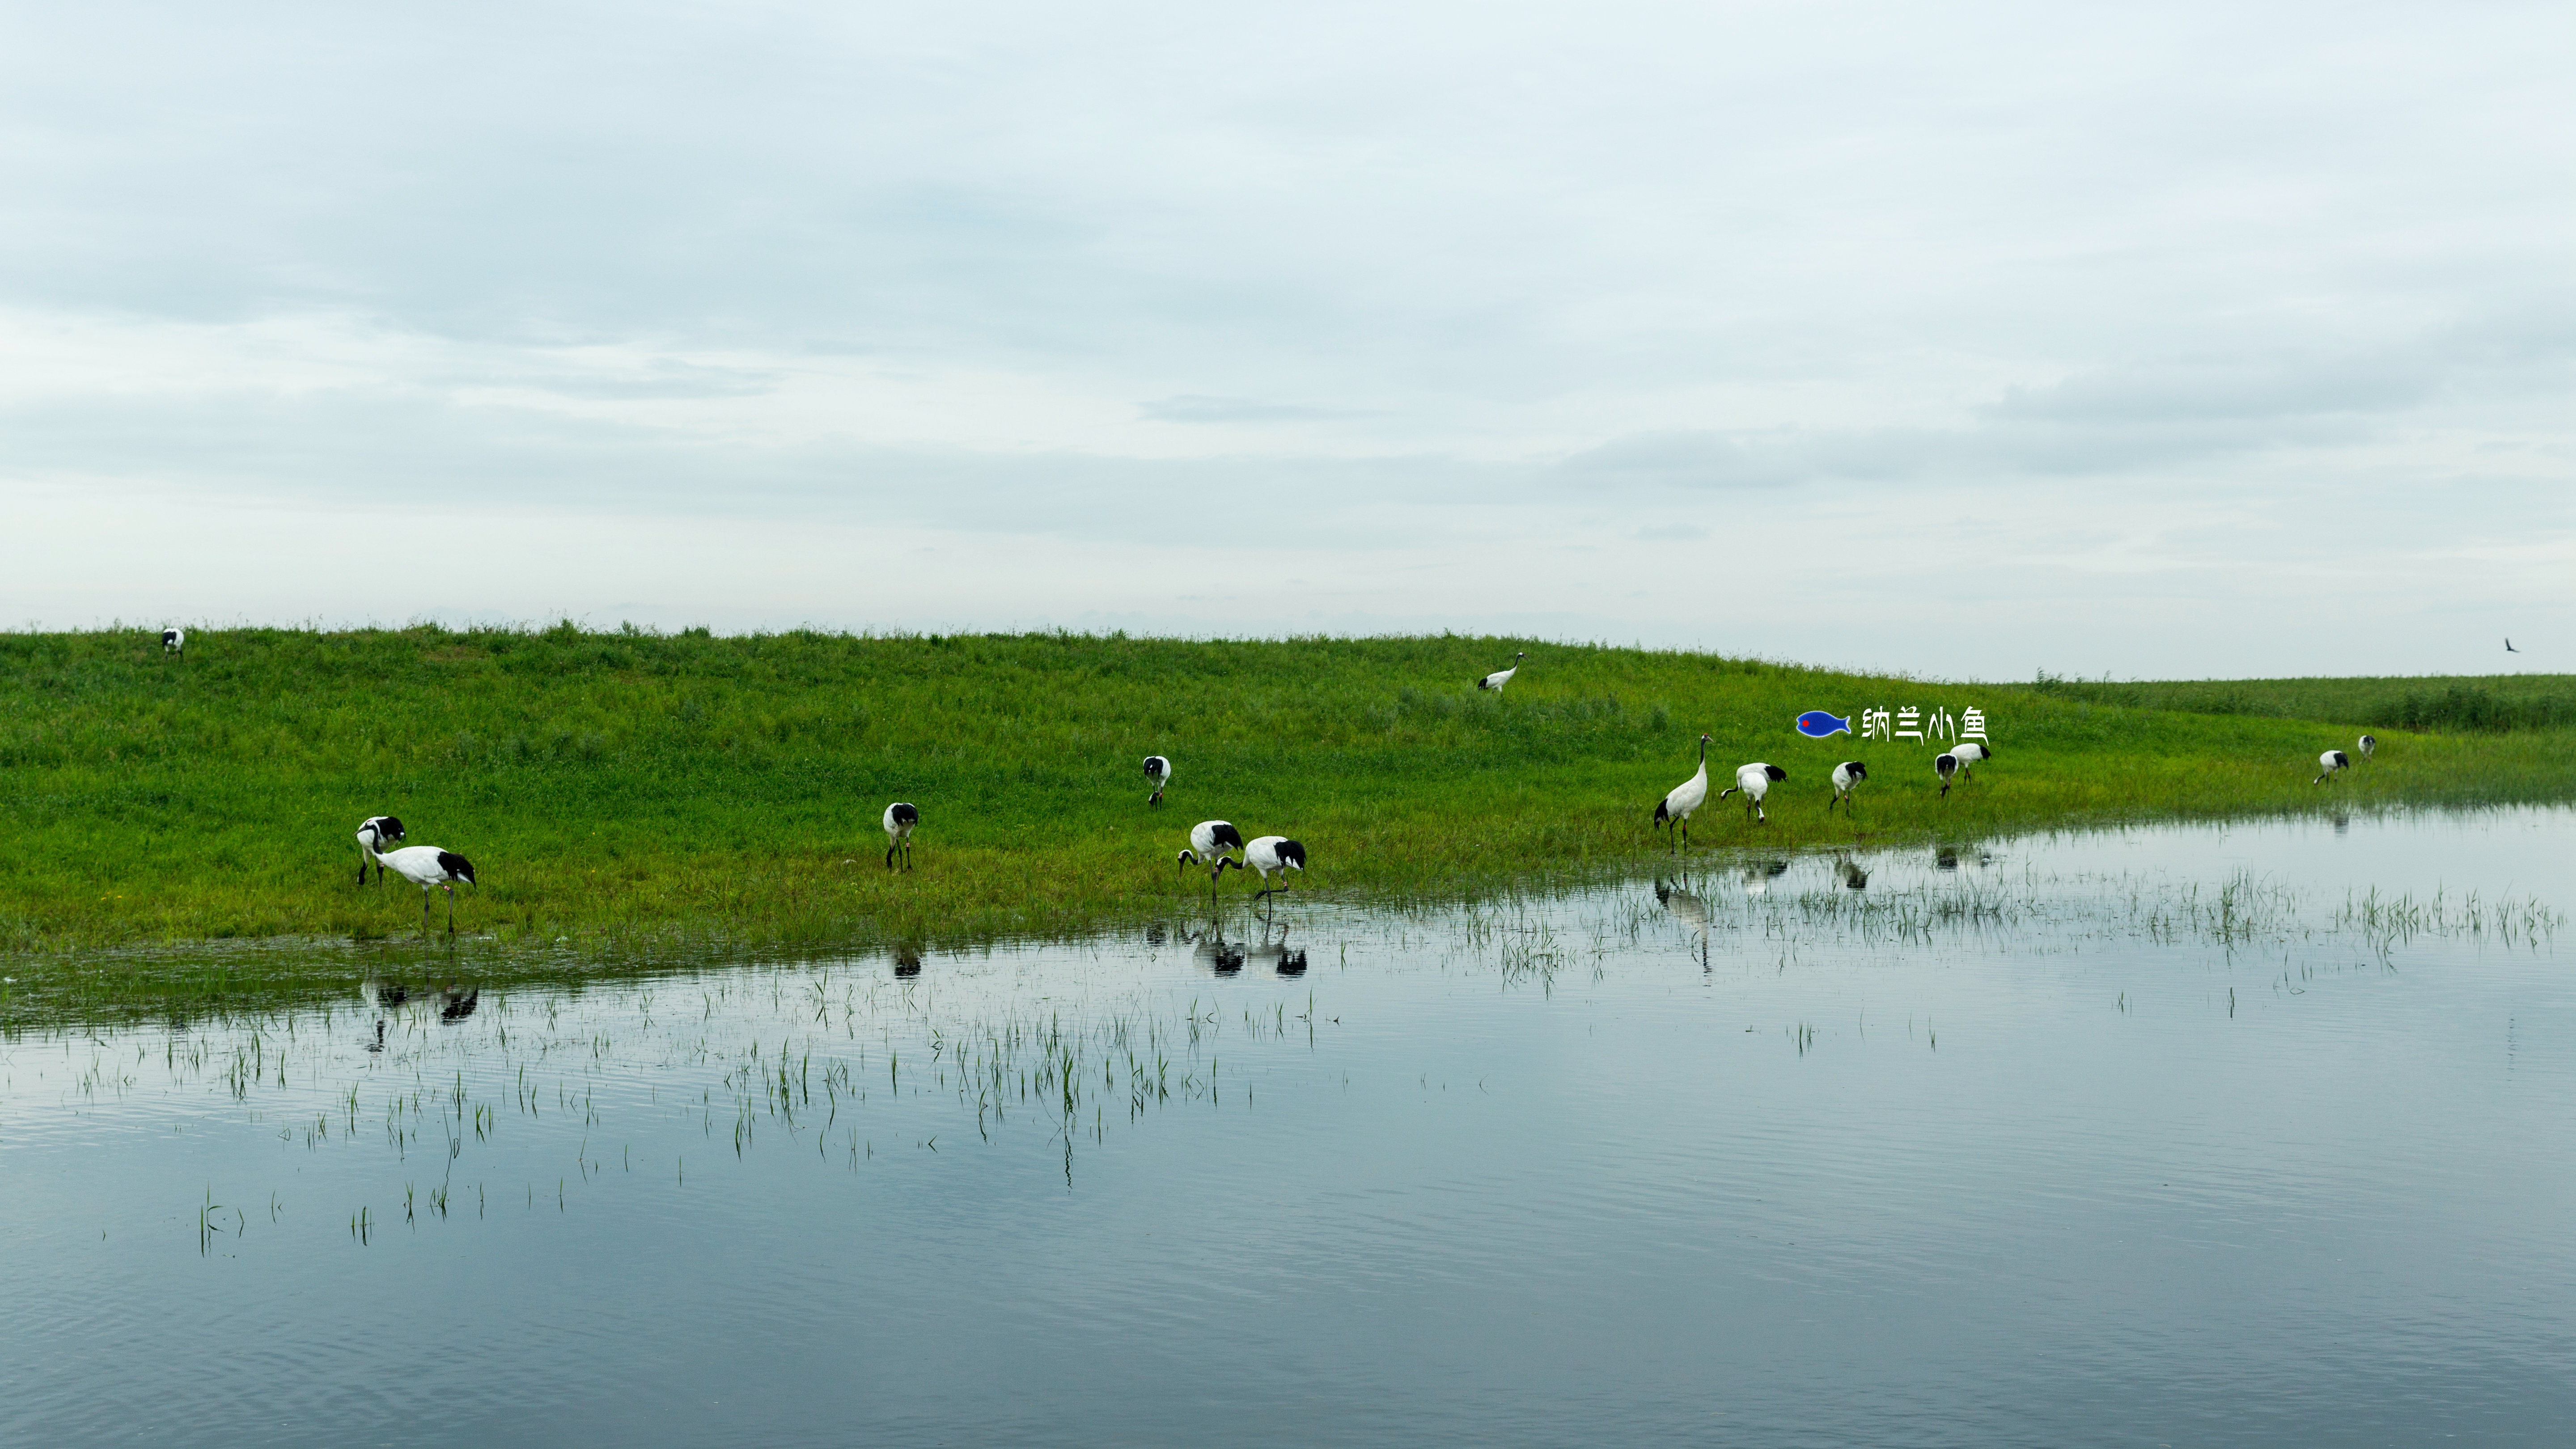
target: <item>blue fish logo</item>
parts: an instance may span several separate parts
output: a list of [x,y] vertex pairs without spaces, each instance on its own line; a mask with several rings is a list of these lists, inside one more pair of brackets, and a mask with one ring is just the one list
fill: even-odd
[[1824,739],[1836,733],[1850,733],[1849,721],[1822,711],[1809,711],[1799,716],[1795,722],[1795,728],[1801,733],[1811,738]]

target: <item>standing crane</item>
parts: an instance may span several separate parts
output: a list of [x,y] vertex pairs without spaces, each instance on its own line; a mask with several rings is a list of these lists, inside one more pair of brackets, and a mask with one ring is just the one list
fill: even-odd
[[374,855],[380,867],[400,875],[423,889],[423,930],[428,931],[430,907],[429,899],[432,889],[445,889],[448,901],[448,932],[454,934],[454,886],[459,883],[473,885],[477,883],[474,868],[469,860],[461,855],[435,846],[414,846]]
[[1706,801],[1708,792],[1706,753],[1712,737],[1704,732],[1699,739],[1699,764],[1694,776],[1668,792],[1656,808],[1653,820],[1656,825],[1666,827],[1679,826],[1674,846],[1676,855],[1687,849],[1687,819]]

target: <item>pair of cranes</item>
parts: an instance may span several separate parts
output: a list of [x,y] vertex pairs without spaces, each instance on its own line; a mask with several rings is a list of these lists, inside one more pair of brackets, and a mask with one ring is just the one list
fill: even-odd
[[[2340,749],[2329,749],[2319,756],[2320,773],[2311,784],[2322,783],[2327,779],[2352,765],[2351,757]],[[2358,754],[2366,762],[2374,755],[2377,742],[2375,736],[2365,733],[2357,741]]]
[[[1710,799],[1706,755],[1712,737],[1704,732],[1699,739],[1699,764],[1695,775],[1667,793],[1655,808],[1653,821],[1659,827],[1675,830],[1675,851],[1687,849],[1687,820]],[[1756,823],[1768,823],[1764,803],[1770,786],[1788,778],[1786,769],[1760,761],[1745,764],[1735,771],[1735,784],[1718,794],[1719,800],[1741,793]],[[1954,777],[1993,754],[1991,747],[1970,741],[1938,756],[1933,763],[1943,797],[1947,795]],[[1869,776],[1865,762],[1847,761],[1837,764],[1832,773],[1833,793],[1827,808],[1851,801],[1854,789]]]
[[[1264,887],[1254,895],[1256,899],[1286,891],[1287,871],[1304,871],[1307,853],[1301,842],[1279,835],[1260,836],[1246,842],[1232,822],[1208,819],[1192,827],[1189,846],[1178,852],[1175,869],[1209,863],[1212,894],[1225,869],[1252,870],[1260,875]],[[1159,754],[1145,757],[1142,768],[1153,789],[1147,804],[1159,807],[1174,771],[1170,758]],[[1280,874],[1281,884],[1274,889],[1269,883],[1273,872]],[[1229,858],[1227,850],[1237,851],[1240,855]]]
[[[1260,836],[1246,842],[1232,823],[1222,820],[1209,820],[1192,827],[1189,846],[1177,852],[1176,868],[1209,863],[1212,894],[1225,869],[1252,870],[1259,874],[1264,887],[1255,894],[1255,900],[1287,890],[1287,871],[1303,872],[1307,858],[1305,847],[1298,840],[1276,835]],[[1273,888],[1269,881],[1274,871],[1280,875],[1280,884]],[[1239,858],[1226,855],[1228,849],[1239,852]]]

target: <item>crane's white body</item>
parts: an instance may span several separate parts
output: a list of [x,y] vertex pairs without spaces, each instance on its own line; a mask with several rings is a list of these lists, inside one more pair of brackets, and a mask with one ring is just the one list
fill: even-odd
[[164,630],[161,637],[166,653],[178,654],[183,651],[185,634],[183,628],[173,627]]
[[1989,746],[1971,741],[1956,744],[1950,752],[1957,760],[1963,777],[1972,777],[1972,766],[1991,757],[1993,752]]
[[1515,675],[1520,663],[1526,657],[1525,652],[1516,652],[1514,665],[1482,677],[1477,683],[1477,688],[1481,690],[1500,691]]
[[1169,758],[1161,755],[1150,755],[1143,760],[1143,770],[1153,789],[1148,801],[1149,805],[1159,805],[1172,776],[1172,764]]
[[1740,792],[1746,795],[1748,805],[1760,823],[1768,823],[1762,803],[1770,784],[1788,777],[1784,769],[1762,762],[1752,762],[1739,767],[1735,774],[1735,785],[1723,793],[1720,798]]
[[1855,786],[1867,778],[1866,764],[1858,761],[1847,761],[1837,764],[1832,775],[1833,796],[1829,801],[1829,813],[1835,804],[1848,801]]
[[919,818],[917,808],[908,802],[894,802],[887,807],[882,817],[882,825],[889,842],[885,861],[889,869],[895,866],[897,854],[901,855],[905,867],[910,868],[910,840]]
[[434,889],[445,889],[450,907],[448,920],[449,932],[453,933],[454,886],[459,883],[477,884],[473,866],[465,857],[435,846],[411,846],[384,853],[374,852],[378,864],[423,889],[424,931],[428,925],[430,892]]
[[1177,853],[1176,866],[1208,863],[1211,867],[1211,887],[1229,864],[1240,870],[1240,863],[1227,857],[1226,850],[1243,848],[1243,839],[1235,826],[1225,820],[1206,820],[1193,827],[1189,835],[1190,845]]
[[1286,837],[1273,835],[1254,838],[1246,845],[1243,852],[1243,863],[1259,873],[1264,887],[1257,895],[1273,894],[1269,882],[1272,872],[1280,872],[1282,877],[1278,891],[1286,888],[1285,872],[1292,870],[1303,872],[1306,856],[1302,844]]
[[2348,767],[2350,763],[2349,757],[2342,750],[2328,750],[2319,755],[2320,773],[2312,783],[2320,783],[2336,773]]
[[1677,827],[1675,838],[1675,854],[1687,849],[1687,820],[1707,800],[1709,783],[1706,767],[1706,752],[1712,737],[1704,733],[1700,738],[1698,768],[1692,777],[1670,791],[1657,806],[1653,819],[1657,825]]
[[2374,735],[2364,734],[2358,738],[2358,751],[2361,757],[2365,761],[2369,760],[2375,752],[2376,740]]
[[[362,822],[355,835],[361,854],[358,869],[358,883],[364,885],[367,859],[388,845],[398,845],[405,837],[404,827],[397,817],[372,815]],[[378,878],[380,884],[384,873],[380,864]]]

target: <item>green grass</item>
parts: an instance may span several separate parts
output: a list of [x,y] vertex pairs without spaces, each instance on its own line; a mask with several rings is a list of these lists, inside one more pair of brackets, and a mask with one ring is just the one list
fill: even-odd
[[2125,682],[2067,679],[2042,673],[2035,683],[2017,688],[2046,697],[2169,711],[2335,721],[2382,730],[2491,732],[2576,729],[2576,676],[2529,674],[2465,677],[2409,677]]
[[[1189,824],[1212,815],[1307,842],[1313,867],[1297,888],[1346,900],[1451,898],[1519,884],[1653,869],[1667,843],[1648,823],[1655,801],[1690,773],[1697,734],[1710,731],[1713,779],[1754,758],[1787,767],[1762,828],[1714,800],[1696,821],[1696,847],[1873,845],[2112,821],[2360,806],[2576,799],[2568,728],[2404,729],[2369,713],[2392,685],[2430,692],[2449,681],[2291,681],[2240,686],[2266,707],[2209,712],[2189,692],[2239,686],[1927,684],[1693,654],[1458,637],[1202,642],[1066,635],[861,637],[804,632],[731,638],[587,632],[201,630],[178,659],[141,632],[0,635],[0,956],[67,963],[112,948],[285,938],[416,939],[418,890],[355,885],[357,820],[380,811],[475,861],[483,886],[459,893],[458,923],[485,947],[616,954],[712,940],[733,946],[948,944],[1170,916],[1208,888],[1172,864]],[[1946,801],[1936,798],[1928,746],[1795,736],[1795,713],[1880,706],[1984,711],[1999,755]],[[888,875],[877,816],[897,797],[922,807],[916,873]],[[2382,738],[2376,761],[2315,787],[2315,756],[2369,724]],[[1854,756],[1874,767],[1857,811],[1826,813],[1828,770]],[[1177,761],[1170,805],[1148,812],[1138,761],[1152,751]],[[1531,658],[1502,697],[1470,687],[1519,648]]]

